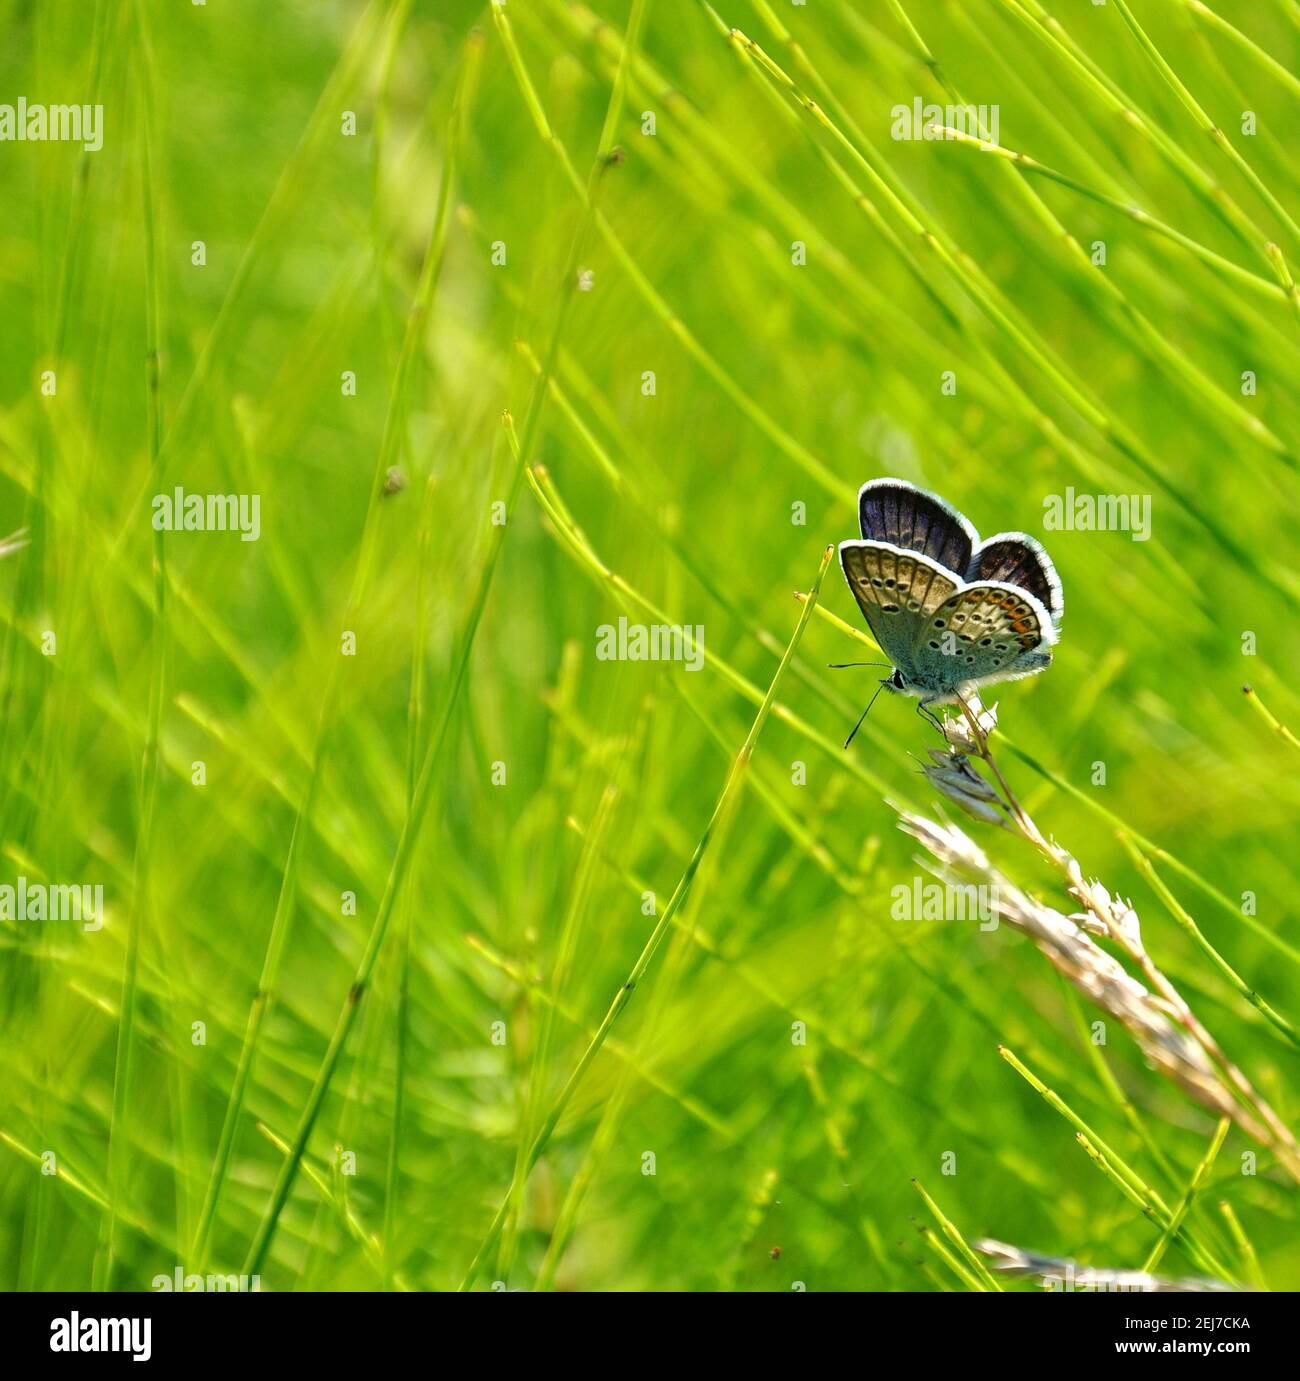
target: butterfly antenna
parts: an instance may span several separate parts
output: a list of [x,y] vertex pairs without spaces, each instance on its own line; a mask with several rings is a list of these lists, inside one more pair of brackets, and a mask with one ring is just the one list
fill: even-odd
[[837,664],[827,664],[828,668],[833,669],[840,669],[869,666],[872,667],[892,667],[892,664],[888,663],[869,661]]
[[883,679],[872,697],[844,744],[844,748],[847,749],[856,735],[879,694],[887,682]]

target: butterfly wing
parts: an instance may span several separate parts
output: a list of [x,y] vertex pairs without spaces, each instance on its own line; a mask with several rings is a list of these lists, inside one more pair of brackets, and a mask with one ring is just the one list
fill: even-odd
[[876,641],[894,665],[910,675],[912,649],[916,641],[916,632],[930,615],[959,590],[960,580],[929,557],[881,541],[843,541],[838,550],[847,582]]
[[1050,558],[1040,543],[1025,533],[998,533],[975,548],[966,575],[967,582],[1000,582],[1013,585],[1031,593],[1048,612],[1054,627],[1059,627],[1063,613],[1063,595],[1060,581]]
[[901,480],[887,478],[870,481],[862,486],[859,495],[859,516],[863,538],[922,554],[960,579],[965,576],[978,540],[977,532],[962,515],[939,497]]
[[1051,617],[1043,603],[1028,591],[1008,582],[983,581],[961,587],[928,615],[917,633],[910,655],[916,678],[939,691],[948,694],[964,683],[984,684],[1030,675],[1051,663],[1050,649],[1056,636]]

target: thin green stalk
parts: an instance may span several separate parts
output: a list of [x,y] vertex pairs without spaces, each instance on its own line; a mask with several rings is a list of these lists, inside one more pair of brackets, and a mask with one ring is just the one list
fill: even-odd
[[[618,989],[598,1029],[561,1090],[530,1149],[523,1172],[529,1174],[544,1151],[568,1103],[650,965],[679,908],[687,896],[712,839],[735,806],[757,739],[770,714],[779,685],[804,633],[820,593],[822,582],[835,550],[828,546],[783,658],[777,668],[745,740],[728,773],[714,807],[713,813],[677,886],[623,985]],[[460,1287],[462,1291],[471,1289],[502,1230],[514,1191],[513,1182]]]
[[1255,1248],[1245,1233],[1236,1212],[1227,1201],[1223,1200],[1218,1205],[1243,1264],[1245,1277],[1260,1290],[1268,1290]]
[[1113,1184],[1118,1191],[1142,1213],[1149,1217],[1154,1217],[1154,1210],[1117,1170],[1109,1157],[1099,1150],[1083,1132],[1076,1132],[1075,1137],[1077,1142],[1103,1176]]
[[[1027,1187],[1040,1194],[1048,1192],[1048,1181],[1035,1162],[1013,1150],[995,1146],[985,1133],[969,1123],[949,1105],[942,1106],[922,1090],[890,1073],[882,1058],[854,1046],[828,1028],[822,1030],[820,1039],[831,1049],[863,1071],[875,1081],[923,1111],[928,1117],[945,1121],[966,1140],[1002,1161]],[[688,928],[676,921],[696,947],[728,970],[738,981],[790,1021],[800,1021],[810,1027],[816,1018],[812,1009],[782,991],[753,964],[725,950],[711,934],[695,924]],[[933,972],[903,948],[903,954],[940,993],[963,1006],[961,990],[947,991]],[[635,897],[654,890],[645,879],[638,878],[607,856],[606,863],[617,871]],[[756,797],[772,808],[772,794],[761,783],[756,771],[750,783]],[[984,1013],[972,1006],[965,1005],[973,1019],[985,1023]],[[720,729],[705,720],[716,741],[721,739]],[[846,888],[847,895],[858,897],[861,888]],[[570,824],[580,835],[584,832],[579,822],[571,820]]]
[[[871,203],[827,151],[814,144],[832,172],[860,208],[872,215],[872,222],[894,248],[951,329],[959,333],[984,359],[969,388],[991,407],[1003,409],[1007,404],[1055,450],[1070,459],[1090,482],[1113,487],[1115,480],[1101,478],[1099,463],[1071,436],[1065,434],[1024,389],[1017,371],[1008,371],[966,323],[964,312],[955,312]],[[662,100],[684,127],[686,143],[706,153],[708,170],[726,169],[767,207],[771,216],[805,239],[811,232],[807,210],[793,207],[743,152],[692,110],[664,75],[644,62],[639,69],[643,95]],[[886,296],[875,291],[868,276],[856,272],[851,261],[838,250],[833,237],[820,237],[809,246],[859,302],[871,321],[892,323],[897,309]],[[581,4],[551,5],[578,32],[606,51],[617,46],[612,29]],[[1185,571],[1158,547],[1167,576],[1183,588],[1190,601],[1199,602],[1199,591],[1187,582]],[[913,317],[902,322],[894,348],[907,348],[920,325]],[[731,44],[736,42],[727,26],[706,6],[721,35]],[[797,127],[801,113],[778,101],[777,108]],[[755,419],[767,432],[766,423]]]
[[1126,122],[1158,152],[1203,204],[1218,219],[1250,250],[1263,256],[1267,238],[1216,180],[1140,109],[1139,105],[1073,40],[1058,20],[1037,0],[997,0],[1014,18],[1044,39],[1113,115]]
[[[610,1034],[602,1047],[620,1061],[624,1071],[674,1103],[690,1118],[756,1166],[755,1155],[744,1135],[716,1112],[657,1072],[643,1054],[647,1042],[644,1034],[634,1049]],[[529,994],[550,1007],[590,1042],[597,1028],[566,1003],[559,1002],[544,984],[518,963],[503,956],[479,936],[469,934],[464,937],[468,947]],[[571,1210],[567,1215],[563,1205],[551,1234],[551,1244],[546,1255],[552,1259],[551,1280],[558,1265],[565,1234],[572,1227],[593,1173],[607,1147],[593,1141],[582,1166],[572,1182],[566,1200]],[[848,1230],[858,1232],[859,1224],[844,1217],[841,1211],[798,1176],[790,1176],[786,1184]],[[606,1123],[606,1115],[619,1095],[606,1098],[599,1127],[606,1126],[606,1138],[612,1135],[616,1125]],[[542,1290],[545,1286],[540,1272],[533,1289]]]
[[[1102,1170],[1117,1181],[1125,1194],[1145,1213],[1166,1225],[1172,1221],[1171,1209],[1157,1190],[1149,1184],[1050,1088],[1039,1079],[1008,1048],[1000,1047],[999,1053],[1040,1095],[1048,1105],[1076,1129],[1077,1139]],[[1224,1276],[1230,1274],[1192,1234],[1190,1230],[1179,1226],[1176,1231],[1188,1251],[1209,1274]]]
[[991,1292],[990,1288],[978,1274],[967,1267],[959,1258],[934,1232],[928,1225],[914,1222],[917,1231],[928,1248],[950,1269],[967,1291],[974,1293],[984,1293]]
[[1175,897],[1144,853],[1128,835],[1120,834],[1120,841],[1142,875],[1152,887],[1167,910],[1235,990],[1263,1015],[1296,1049],[1300,1051],[1300,1031],[1247,983],[1209,941],[1191,916]]
[[[602,212],[594,212],[595,227],[635,289],[674,338],[742,412],[782,452],[831,495],[849,502],[852,496],[850,488],[837,475],[754,400],[701,342],[653,285]],[[550,127],[515,40],[504,22],[499,0],[491,0],[513,70],[540,135],[556,157],[565,176],[578,195],[588,200],[582,181],[564,145]]]
[[[372,1267],[384,1275],[390,1289],[395,1286],[399,1291],[410,1292],[417,1287],[399,1272],[390,1271],[382,1246],[366,1228],[354,1209],[340,1195],[324,1174],[309,1162],[303,1162],[303,1173],[327,1204],[333,1207],[348,1232],[361,1247]],[[255,1127],[280,1153],[287,1154],[290,1148],[286,1140],[259,1120]]]
[[[509,526],[505,524],[492,527],[489,549],[477,589],[453,657],[453,670],[441,716],[423,765],[411,808],[407,814],[372,930],[305,1107],[288,1156],[275,1185],[268,1207],[250,1246],[247,1273],[259,1269],[269,1247],[311,1133],[352,1028],[361,999],[383,944],[395,903],[403,885],[440,770],[441,761],[479,627]],[[514,511],[523,482],[527,459],[535,443],[548,388],[574,294],[573,277],[589,223],[586,217],[574,239],[560,289],[560,298],[543,373],[533,388],[521,443],[515,446],[505,503],[507,515]],[[493,0],[493,16],[514,65],[517,55],[500,0]],[[540,119],[543,138],[549,138],[544,115],[520,65],[526,105]],[[505,419],[509,438],[514,446],[513,422],[507,412]],[[595,215],[593,199],[588,198],[589,215]],[[593,168],[593,187],[598,174]]]
[[[737,1144],[740,1135],[722,1116],[663,1076],[640,1053],[615,1037],[606,1038],[605,1048],[650,1088],[668,1098],[699,1124],[730,1144]],[[463,938],[471,950],[562,1019],[590,1043],[596,1030],[569,1002],[563,1001],[544,983],[519,963],[506,957],[480,936],[468,932]]]
[[[159,747],[163,711],[168,640],[166,555],[163,532],[155,526],[152,536],[153,595],[148,730],[139,782],[139,817],[135,845],[121,1007],[117,1031],[112,1102],[107,1151],[107,1185],[108,1211],[103,1223],[95,1269],[95,1287],[101,1290],[111,1290],[115,1263],[117,1221],[131,1145],[130,1110],[139,961],[143,933],[152,918],[151,873],[159,779]],[[152,165],[152,57],[143,4],[138,1],[135,8],[143,70],[139,73],[142,212],[146,338],[145,383],[148,451],[152,484],[156,493],[163,490],[162,432],[163,424],[160,372],[160,315]]]
[[1160,1149],[1137,1109],[1121,1087],[1102,1052],[1102,1048],[1091,1039],[1078,993],[1062,975],[1058,975],[1058,982],[1067,1006],[1070,1010],[1080,1037],[1080,1041],[1102,1085],[1123,1114],[1130,1127],[1141,1142],[1154,1163],[1168,1180],[1173,1181],[1174,1172],[1167,1158]]
[[[1258,417],[1220,389],[1216,383],[1190,361],[1185,351],[1176,349],[1125,294],[1111,276],[1096,274],[1084,249],[1050,209],[1021,179],[1012,177],[1015,186],[1028,202],[1031,212],[1041,222],[1051,242],[1064,244],[1071,253],[1071,268],[1086,279],[1088,292],[1102,292],[1111,319],[1136,349],[1145,349],[1194,406],[1205,406],[1218,415],[1230,429],[1227,436],[1234,439],[1244,428],[1279,455],[1285,456],[1288,448]],[[911,35],[925,61],[948,96],[957,106],[967,106],[907,17],[898,0],[891,0],[891,7]],[[951,131],[960,141],[1000,156],[1003,167],[1010,177],[1012,168],[1028,170],[1033,161],[989,141],[989,132],[981,128],[981,139]],[[792,47],[800,69],[817,79],[823,92],[830,91],[797,45]],[[1257,279],[1260,289],[1276,295],[1280,289],[1263,279]],[[846,127],[860,145],[865,138],[850,121]],[[1152,219],[1139,212],[1134,219]],[[840,120],[848,118],[841,108]],[[1132,211],[1115,203],[1120,210]]]
[[[435,786],[473,648],[504,542],[507,525],[493,527],[490,547],[468,615],[457,642],[450,682],[438,723],[424,762],[411,808],[407,813],[380,904],[352,983],[345,998],[290,1147],[265,1212],[248,1250],[245,1274],[260,1272],[311,1134],[336,1071],[384,941],[397,899],[403,888]],[[507,512],[513,511],[524,471],[521,458],[515,463],[508,489]]]
[[[343,681],[343,660],[333,657],[318,716],[309,778],[296,813],[257,990],[250,1008],[239,1058],[193,1248],[196,1269],[202,1272],[235,1145],[249,1082],[256,1063],[264,1022],[277,991],[280,967],[298,897],[302,852],[309,839]],[[399,451],[409,411],[411,369],[422,342],[443,262],[456,174],[456,156],[483,44],[473,36],[467,40],[458,88],[451,109],[437,208],[426,247],[416,298],[411,311],[376,460],[358,556],[342,627],[352,628],[364,597],[378,544],[378,514],[383,501],[383,479]]]
[[793,80],[754,40],[734,29],[730,33],[732,47],[756,63],[769,77],[775,92],[814,123],[860,169],[906,225],[914,241],[932,251],[996,327],[1045,375],[1080,416],[1110,441],[1112,445],[1239,560],[1291,602],[1300,604],[1300,596],[1279,570],[1269,571],[1202,506],[1171,485],[1162,465],[1140,439],[1108,409],[1073,375],[999,288],[969,256],[956,249],[928,217],[924,217],[888,180],[888,171],[869,143],[860,150],[818,103],[805,95]]
[[1005,161],[1018,170],[1058,184],[1125,217],[1154,234],[1169,240],[1234,284],[1275,302],[1286,302],[1290,297],[1283,284],[1270,281],[1220,254],[1139,207],[1091,187],[1068,174],[1046,165],[1026,153],[976,138],[961,130],[942,127],[948,141]]
[[[599,179],[613,157],[626,98],[628,71],[638,47],[649,0],[634,0],[628,18],[622,59],[616,72],[584,194],[583,217],[570,259],[569,274],[574,274],[585,251],[595,213]],[[590,888],[594,880],[597,852],[603,832],[612,819],[616,794],[608,787],[602,796],[591,840],[586,843],[560,928],[551,978],[553,994],[558,997],[576,950]],[[549,1005],[543,1011],[541,1032],[535,1048],[526,1109],[513,1180],[515,1188],[511,1212],[516,1223],[521,1215],[523,1190],[528,1171],[525,1164],[533,1137],[534,1115],[540,1117],[546,1094],[548,1066],[554,1035],[554,1007]],[[494,16],[513,67],[544,138],[547,122],[531,86],[505,15],[500,11]],[[553,351],[549,369],[536,368],[536,386],[553,393],[553,371],[558,352]],[[508,1234],[501,1269],[507,1276],[514,1245],[513,1234]]]
[[1203,132],[1207,134],[1273,213],[1288,229],[1296,242],[1300,245],[1300,227],[1270,190],[1222,129],[1207,114],[1136,19],[1125,0],[1113,0],[1114,6],[1144,53],[1194,119]]
[[[409,1039],[409,1003],[414,891],[413,884],[405,892],[399,937],[394,1088],[385,1187],[382,1251],[384,1288],[390,1291],[396,1278],[396,1232],[401,1175],[400,1167]],[[427,634],[427,591],[433,512],[434,477],[431,472],[426,482],[418,543],[419,559],[416,596],[416,609],[407,722],[406,775],[406,802],[408,815],[414,802],[425,708],[424,698],[425,642]]]
[[1232,1124],[1231,1118],[1220,1119],[1215,1133],[1205,1154],[1197,1166],[1184,1193],[1159,1239],[1153,1246],[1141,1268],[1144,1273],[1154,1273],[1170,1243],[1178,1232],[1191,1207],[1199,1188],[1215,1161]]
[[1243,690],[1249,703],[1260,715],[1268,726],[1291,747],[1300,749],[1300,739],[1283,723],[1274,716],[1263,703],[1252,686],[1246,685]]
[[987,1292],[1002,1292],[1002,1286],[991,1273],[983,1261],[966,1242],[959,1230],[947,1217],[917,1179],[913,1178],[911,1182],[939,1224],[941,1230],[961,1256],[980,1284],[980,1290]]
[[1227,37],[1247,53],[1262,67],[1290,90],[1293,96],[1300,96],[1300,79],[1280,62],[1201,0],[1181,0],[1190,12]]

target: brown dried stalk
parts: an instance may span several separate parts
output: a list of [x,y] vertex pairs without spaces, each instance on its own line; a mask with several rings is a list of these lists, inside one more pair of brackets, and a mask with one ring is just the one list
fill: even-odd
[[[903,828],[917,838],[937,861],[940,874],[950,881],[980,880],[991,885],[992,908],[1006,923],[1028,935],[1065,978],[1097,1007],[1123,1024],[1148,1058],[1193,1099],[1218,1116],[1230,1118],[1253,1139],[1273,1152],[1292,1177],[1300,1183],[1300,1146],[1289,1129],[1225,1053],[1146,950],[1137,914],[1130,901],[1112,895],[1098,880],[1088,880],[1071,852],[1043,835],[1009,787],[988,743],[996,721],[996,708],[985,710],[976,698],[959,699],[963,718],[946,721],[945,730],[952,752],[931,754],[937,761],[924,769],[930,783],[976,818],[1008,828],[1030,842],[1060,873],[1084,911],[1067,916],[1035,899],[1006,877],[961,829],[901,810]],[[1110,939],[1142,974],[1145,985],[1095,942],[1093,935]],[[974,770],[971,757],[985,763],[993,782]]]

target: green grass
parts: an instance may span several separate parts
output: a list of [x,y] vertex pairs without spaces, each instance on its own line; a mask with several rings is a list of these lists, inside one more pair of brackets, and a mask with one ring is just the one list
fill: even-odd
[[[1151,1069],[1117,1022],[1094,1044],[1096,1012],[1010,926],[891,919],[892,888],[928,878],[893,807],[936,811],[917,762],[937,740],[906,700],[882,696],[848,753],[840,747],[881,672],[825,669],[874,654],[826,546],[855,534],[854,494],[864,479],[893,473],[944,493],[984,532],[1022,528],[1044,539],[1065,584],[1064,638],[1046,674],[999,689],[998,765],[1038,826],[1138,909],[1149,956],[1286,1126],[1300,1127],[1300,891],[1296,879],[1300,441],[1300,188],[1294,168],[1300,6],[1225,0],[887,0],[532,0],[296,0],[277,6],[1,0],[0,102],[102,102],[104,148],[0,141],[0,533],[29,532],[0,563],[0,883],[103,883],[106,925],[0,920],[0,1289],[149,1288],[155,1274],[255,1271],[266,1289],[1017,1289],[970,1246],[983,1237],[1092,1265],[1300,1289],[1300,1207],[1283,1163]],[[261,537],[152,530],[151,498],[173,490],[261,495]],[[702,668],[596,658],[597,629],[619,620],[704,626]],[[1067,492],[1150,495],[1152,535],[1044,530],[1044,499]],[[891,140],[891,108],[913,100],[999,106],[998,142]],[[971,823],[969,831],[1009,878],[1067,912],[1059,877],[1020,838]]]

